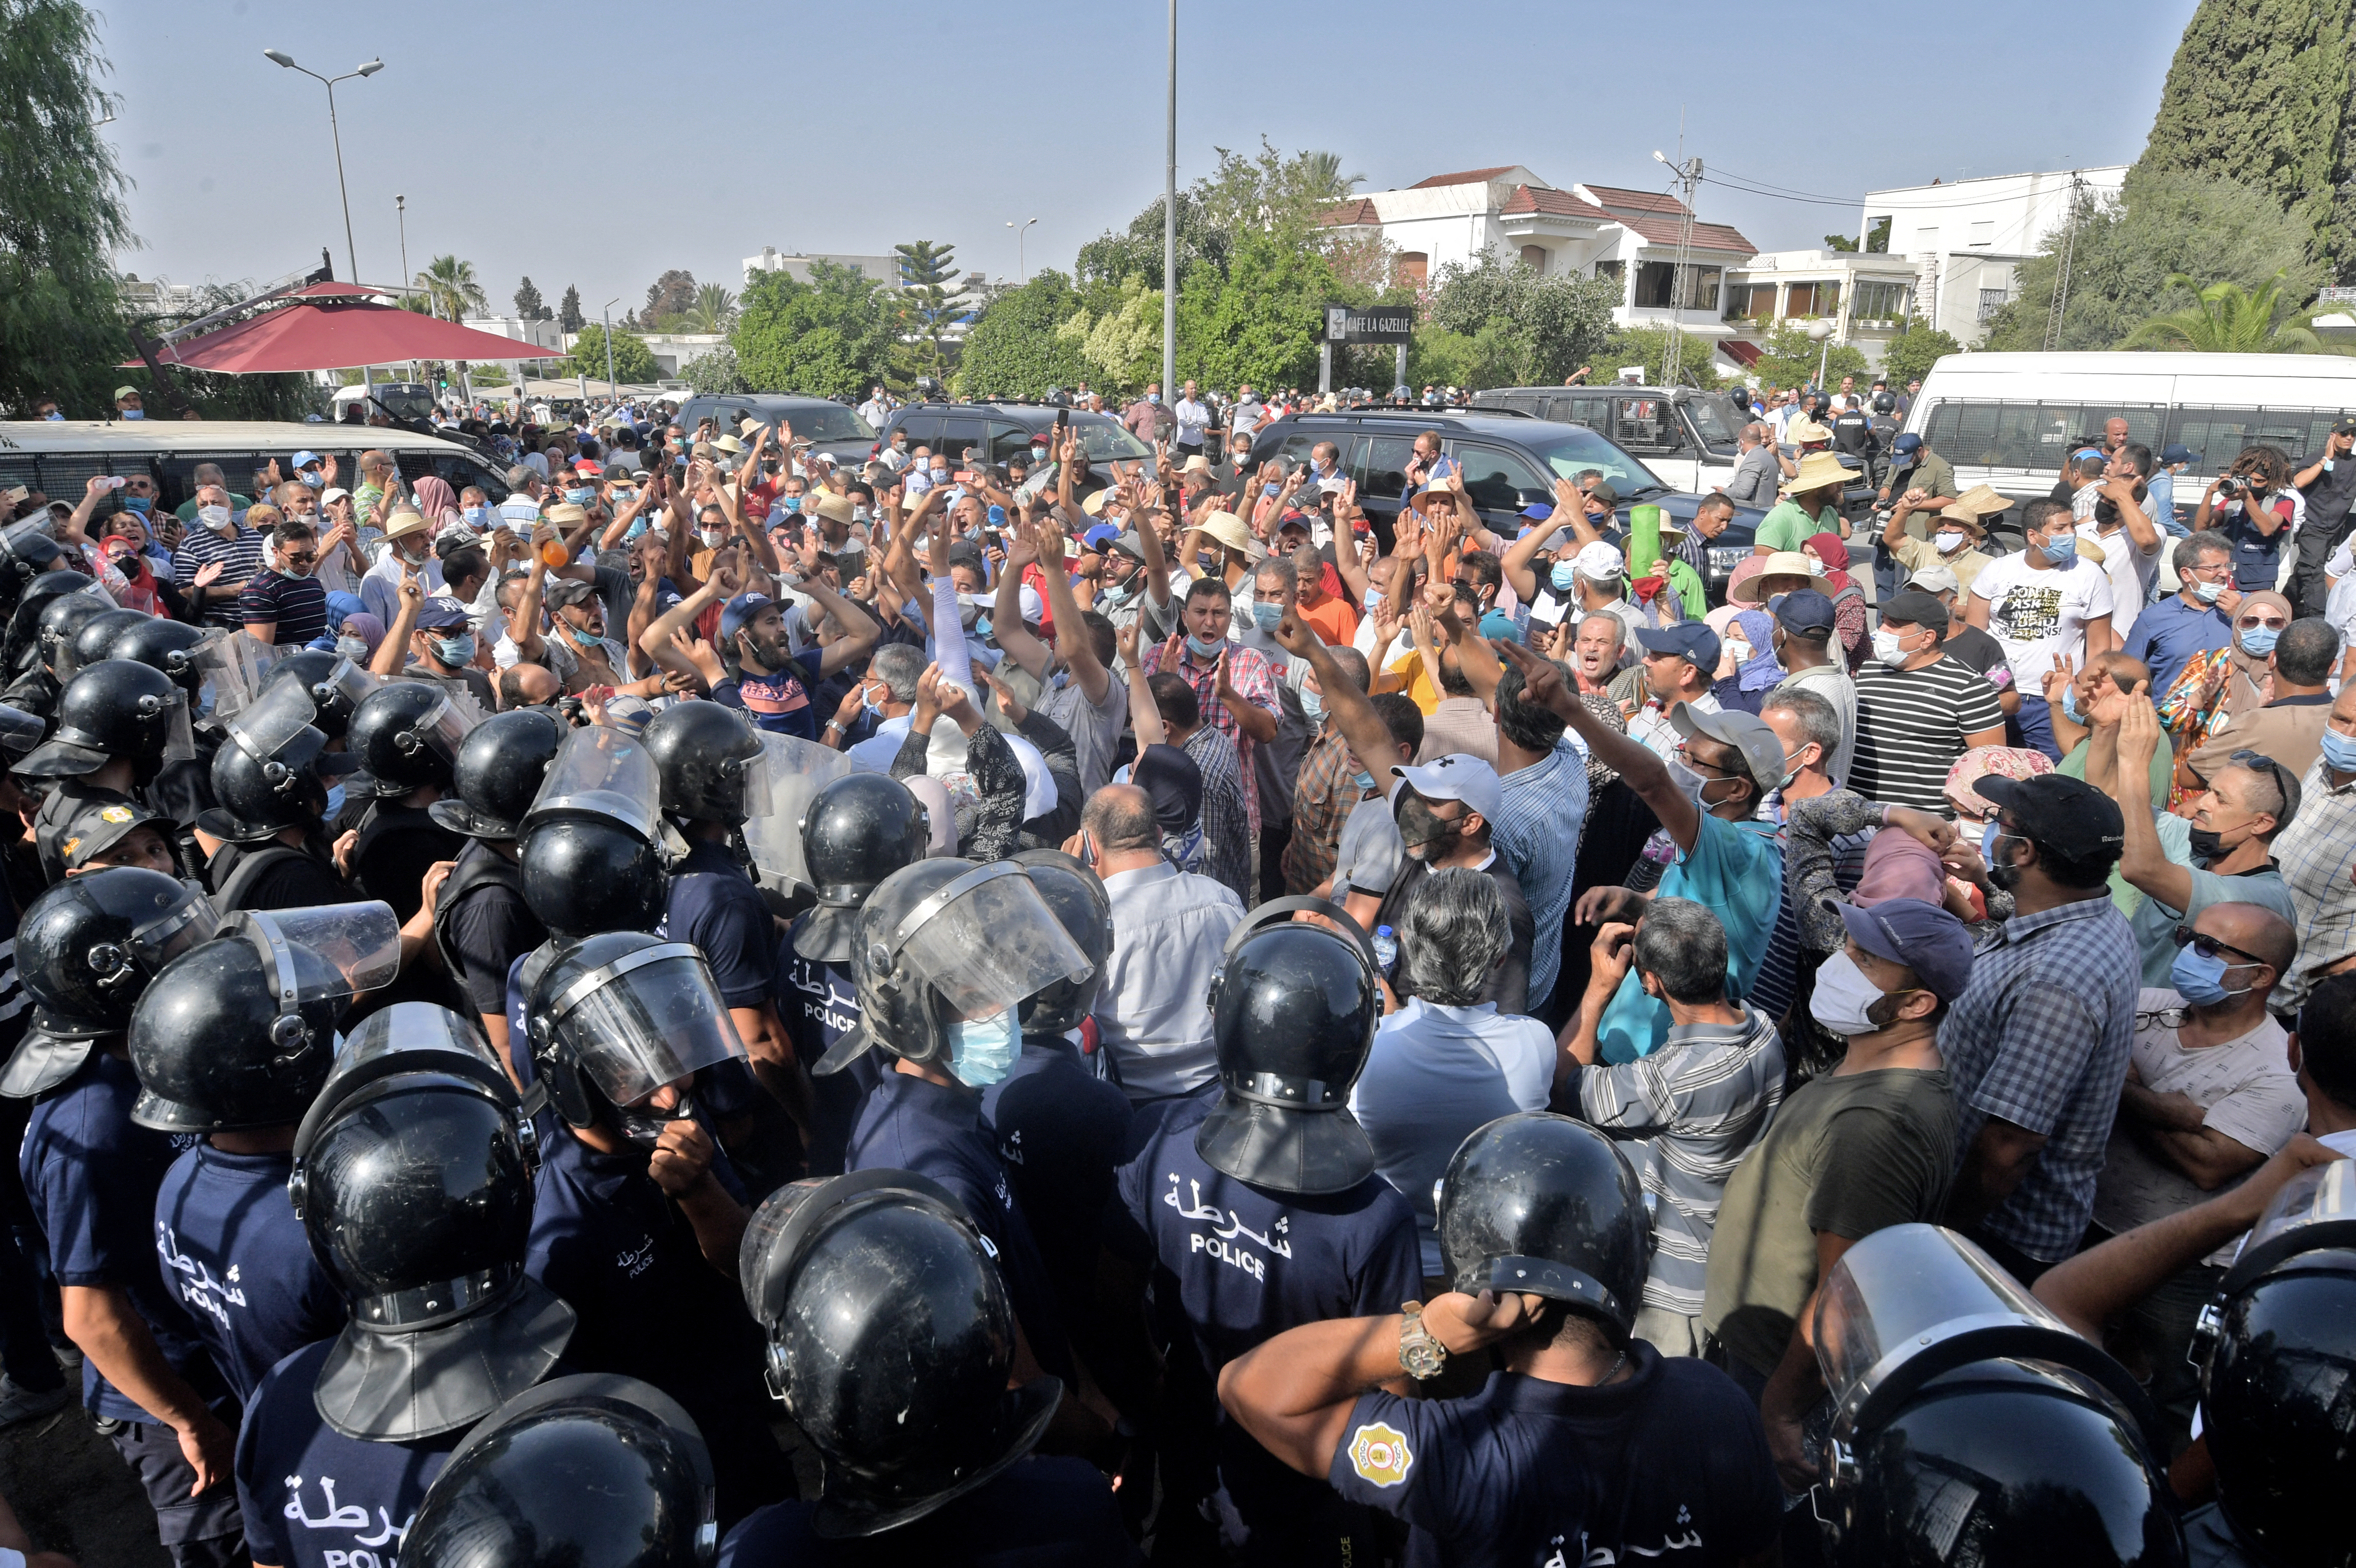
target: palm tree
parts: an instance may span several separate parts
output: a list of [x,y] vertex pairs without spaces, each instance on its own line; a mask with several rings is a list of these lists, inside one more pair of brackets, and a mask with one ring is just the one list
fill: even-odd
[[447,253],[434,258],[413,280],[415,286],[423,292],[432,314],[455,323],[469,310],[479,315],[487,312],[487,296],[478,282],[472,263]]
[[2280,318],[2290,303],[2281,293],[2282,274],[2278,273],[2253,292],[2226,280],[2201,287],[2186,274],[2170,274],[2168,286],[2194,292],[2198,303],[2190,308],[2156,316],[2144,322],[2123,344],[2126,349],[2166,349],[2201,352],[2251,353],[2258,352],[2303,353],[2322,351],[2323,346],[2313,330]]
[[1337,202],[1348,199],[1365,177],[1363,174],[1342,175],[1342,158],[1338,154],[1323,151],[1307,151],[1301,155],[1302,182],[1307,194],[1327,202]]
[[710,283],[698,287],[693,306],[686,313],[686,321],[691,329],[699,333],[714,334],[727,332],[738,315],[734,294],[720,284]]

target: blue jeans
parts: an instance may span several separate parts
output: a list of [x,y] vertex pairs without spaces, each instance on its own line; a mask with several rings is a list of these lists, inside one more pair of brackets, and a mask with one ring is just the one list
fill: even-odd
[[2030,695],[2025,691],[2020,693],[2019,710],[2008,723],[2008,743],[2040,751],[2058,764],[2062,756],[2055,738],[2050,716],[2049,705],[2043,697]]

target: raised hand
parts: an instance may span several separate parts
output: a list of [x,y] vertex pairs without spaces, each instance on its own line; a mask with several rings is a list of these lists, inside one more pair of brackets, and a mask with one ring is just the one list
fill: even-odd
[[2073,660],[2068,655],[2055,654],[2052,658],[2052,667],[2041,675],[2042,694],[2051,707],[2059,708],[2063,705],[2063,690],[2074,680],[2075,672]]
[[1579,703],[1579,699],[1568,690],[1558,664],[1507,639],[1490,639],[1491,645],[1504,661],[1512,664],[1523,675],[1526,700],[1567,715],[1570,706]]

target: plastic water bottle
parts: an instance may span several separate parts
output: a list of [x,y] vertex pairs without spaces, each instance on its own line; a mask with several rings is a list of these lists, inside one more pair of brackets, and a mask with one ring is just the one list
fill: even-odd
[[1378,926],[1373,936],[1373,946],[1379,968],[1386,977],[1390,976],[1395,969],[1398,955],[1398,949],[1393,928],[1387,925]]

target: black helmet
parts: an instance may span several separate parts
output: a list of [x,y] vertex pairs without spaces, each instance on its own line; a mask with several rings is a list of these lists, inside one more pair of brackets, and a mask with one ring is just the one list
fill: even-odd
[[1896,407],[1896,398],[1894,394],[1886,391],[1875,395],[1872,400],[1872,408],[1875,413],[1886,414],[1894,413]]
[[1651,1253],[1650,1222],[1635,1172],[1611,1140],[1584,1122],[1549,1112],[1529,1112],[1501,1117],[1469,1135],[1451,1159],[1436,1195],[1438,1235],[1453,1288],[1470,1294],[1485,1289],[1535,1294],[1600,1318],[1626,1336],[1638,1312]]
[[59,560],[60,551],[48,531],[46,517],[36,515],[0,529],[0,611],[13,607],[27,585]]
[[362,699],[355,709],[347,732],[347,747],[358,759],[380,798],[396,799],[425,785],[446,787],[451,781],[455,756],[470,725],[456,710],[449,693],[437,685],[416,681],[398,680],[383,683]]
[[[563,740],[522,821],[526,833],[543,822],[583,819],[617,825],[652,844],[663,836],[661,771],[640,737],[604,725],[573,727]],[[573,929],[598,929],[597,926],[583,925]]]
[[760,734],[744,711],[707,702],[679,703],[656,715],[643,731],[643,743],[659,771],[662,809],[669,817],[736,824],[766,809],[761,761],[766,755]]
[[552,932],[576,936],[599,931],[651,931],[666,913],[669,875],[661,851],[647,839],[611,820],[586,815],[556,817],[528,825],[519,844],[521,890],[526,904]]
[[810,801],[800,824],[804,863],[819,902],[796,936],[796,949],[804,958],[839,964],[851,958],[860,906],[884,877],[925,857],[929,839],[929,818],[924,804],[904,785],[885,774],[860,771],[826,783]]
[[812,1524],[822,1538],[866,1537],[905,1525],[989,1482],[1031,1449],[1053,1417],[1063,1386],[1051,1376],[1009,1390],[1015,1341],[1014,1316],[1003,1281],[958,1203],[945,1190],[912,1171],[873,1169],[826,1181],[799,1181],[773,1193],[755,1212],[740,1246],[739,1274],[747,1306],[766,1334],[769,1386],[822,1457],[824,1483]]
[[1092,966],[1086,977],[1055,981],[1020,1004],[1020,1021],[1024,1034],[1058,1036],[1077,1028],[1093,1010],[1114,944],[1109,900],[1099,877],[1076,858],[1058,849],[1041,847],[1019,852],[1010,858],[1024,868],[1033,884]]
[[46,725],[39,716],[0,703],[0,769],[13,770],[20,759],[27,757],[44,743]]
[[142,994],[128,1024],[130,1056],[143,1089],[131,1113],[137,1123],[168,1132],[210,1133],[296,1122],[333,1066],[337,1025],[352,995],[389,983],[399,972],[399,924],[388,904],[371,902],[239,914],[213,939],[165,963]]
[[202,690],[209,672],[198,649],[213,637],[203,628],[163,616],[139,615],[118,631],[102,656],[143,663],[160,670],[194,696]]
[[[1246,916],[1229,936],[1207,998],[1224,1094],[1196,1131],[1195,1149],[1215,1169],[1276,1192],[1319,1194],[1345,1191],[1376,1168],[1371,1143],[1346,1106],[1350,1090],[1364,1067],[1381,1011],[1377,967],[1355,923],[1336,907],[1312,898],[1274,899]],[[1337,920],[1351,935],[1290,918],[1304,908]]]
[[496,714],[470,730],[459,746],[452,769],[455,798],[436,800],[427,810],[439,825],[469,837],[513,841],[520,831],[520,823],[570,727],[551,709],[533,705]]
[[151,870],[114,865],[63,880],[35,899],[19,920],[16,939],[18,971],[41,1026],[59,1035],[92,1036],[124,1031],[145,985],[173,958],[214,936],[219,919],[202,888]]
[[306,726],[276,757],[264,758],[235,741],[233,725],[231,741],[218,747],[211,765],[211,783],[219,807],[200,812],[197,825],[205,832],[231,843],[248,844],[268,840],[285,828],[316,823],[326,811],[327,789],[316,771],[326,758],[327,736]]
[[835,1043],[815,1070],[821,1074],[838,1071],[874,1044],[913,1063],[945,1062],[953,1071],[952,1048],[958,1022],[995,1016],[1059,980],[1083,978],[1093,967],[1020,867],[1003,860],[985,865],[947,857],[917,861],[887,876],[862,904],[851,962],[862,1021]]
[[31,580],[15,604],[6,633],[5,660],[11,673],[38,660],[41,622],[47,611],[59,598],[91,588],[93,581],[85,574],[69,567],[45,571]]
[[648,1384],[608,1374],[584,1374],[557,1379],[518,1394],[468,1432],[426,1491],[402,1541],[400,1557],[411,1568],[706,1568],[717,1552],[717,1524],[712,1466],[703,1437],[685,1410]]
[[475,1026],[431,1004],[402,1003],[372,1015],[356,1029],[297,1132],[288,1194],[318,1262],[352,1312],[314,1388],[315,1407],[335,1431],[365,1441],[407,1441],[453,1431],[479,1419],[549,1371],[573,1332],[576,1314],[523,1273],[533,1211],[536,1144],[515,1092]]
[[2271,1200],[2203,1317],[2194,1342],[2196,1361],[2206,1356],[2201,1411],[2209,1451],[2217,1469],[2221,1508],[2237,1540],[2267,1561],[2297,1564],[2345,1563],[2350,1530],[2338,1507],[2356,1474],[2348,1440],[2351,1395],[2346,1376],[2356,1343],[2356,1167],[2336,1161],[2299,1173]]
[[68,680],[57,702],[57,727],[48,742],[13,768],[16,773],[36,777],[68,777],[89,773],[115,757],[134,762],[135,778],[151,779],[172,751],[193,755],[185,693],[162,671],[126,660],[108,659],[83,670]]
[[590,936],[555,952],[526,999],[526,1028],[535,1065],[547,1084],[549,1103],[568,1124],[578,1127],[603,1123],[650,1147],[667,1123],[686,1111],[640,1111],[651,1094],[703,1069],[747,1054],[701,950],[688,942],[665,942],[636,931],[612,931]]
[[81,588],[60,596],[49,602],[40,616],[37,630],[40,663],[60,682],[70,680],[78,667],[75,661],[75,643],[82,628],[92,620],[116,607],[110,597],[94,583],[86,581]]
[[281,684],[298,684],[308,688],[315,710],[309,722],[331,740],[345,737],[359,703],[384,682],[344,656],[326,650],[306,650],[292,654],[273,664],[254,691],[257,701]]
[[134,628],[162,618],[132,608],[112,608],[86,619],[73,638],[71,651],[74,669],[83,670],[105,659],[123,657],[114,651],[114,644]]

